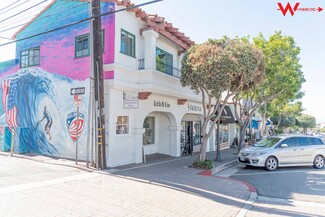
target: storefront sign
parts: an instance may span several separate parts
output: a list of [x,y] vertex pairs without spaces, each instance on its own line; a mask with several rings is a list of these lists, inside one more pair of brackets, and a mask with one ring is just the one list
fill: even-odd
[[169,109],[170,105],[168,102],[164,101],[158,101],[154,100],[154,106],[159,107],[168,107]]
[[188,107],[189,111],[193,111],[202,112],[202,107],[200,106],[188,104]]
[[137,109],[139,106],[139,101],[136,97],[132,96],[132,93],[126,93],[124,90],[123,93],[123,108],[126,109]]
[[139,105],[139,101],[137,100],[124,100],[123,103],[123,108],[128,109],[137,109]]

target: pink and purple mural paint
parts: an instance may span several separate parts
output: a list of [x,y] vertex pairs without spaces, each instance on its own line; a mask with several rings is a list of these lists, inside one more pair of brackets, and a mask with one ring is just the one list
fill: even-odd
[[[16,152],[29,152],[68,158],[75,158],[75,136],[71,130],[75,129],[79,139],[79,159],[85,158],[88,131],[88,118],[90,79],[89,80],[90,67],[89,54],[79,58],[75,57],[76,37],[89,33],[89,22],[84,22],[60,30],[41,35],[17,42],[16,59],[11,61],[0,63],[0,96],[2,100],[0,106],[0,149],[7,150],[11,142],[12,132],[15,132],[15,145]],[[44,11],[32,22],[17,34],[16,38],[21,39],[81,20],[89,17],[89,7],[87,2],[57,1]],[[114,62],[115,14],[102,17],[102,26],[104,33],[104,46],[103,61],[106,65]],[[85,94],[81,96],[82,103],[79,116],[83,122],[82,126],[79,130],[74,127],[75,122],[71,114],[75,113],[75,107],[70,91],[73,87],[85,87]],[[39,47],[40,59],[39,64],[31,67],[21,68],[21,52],[33,47]],[[101,3],[101,12],[106,12],[115,8],[115,3]],[[114,79],[114,72],[105,72],[105,79]],[[16,126],[11,123],[13,117],[16,121]]]

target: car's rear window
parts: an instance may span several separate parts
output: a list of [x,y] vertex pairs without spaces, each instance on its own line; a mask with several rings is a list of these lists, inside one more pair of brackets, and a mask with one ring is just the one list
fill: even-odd
[[315,145],[313,139],[315,138],[305,137],[298,137],[297,139],[299,146],[308,146]]
[[324,142],[319,138],[313,138],[313,141],[315,145],[324,145]]

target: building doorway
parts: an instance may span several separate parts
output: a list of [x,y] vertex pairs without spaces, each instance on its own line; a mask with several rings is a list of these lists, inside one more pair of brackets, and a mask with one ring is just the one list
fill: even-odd
[[182,155],[193,154],[193,147],[197,145],[201,144],[201,122],[199,121],[182,121],[181,123],[182,127],[181,134],[181,153]]

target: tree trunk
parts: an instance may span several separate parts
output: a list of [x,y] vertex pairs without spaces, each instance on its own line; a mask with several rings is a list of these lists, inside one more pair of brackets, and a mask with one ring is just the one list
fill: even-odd
[[266,135],[266,113],[267,105],[265,102],[264,107],[264,112],[262,116],[262,123],[260,131],[261,129],[261,138],[259,139],[263,139]]
[[202,144],[200,150],[199,161],[203,162],[204,161],[206,160],[206,153],[208,138],[209,135],[208,134],[204,134]]
[[282,121],[282,119],[281,114],[278,118],[278,122],[276,128],[277,129],[279,129],[279,127]]
[[246,128],[245,128],[242,126],[240,126],[239,140],[238,145],[238,153],[239,153],[244,144],[245,140]]

